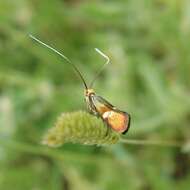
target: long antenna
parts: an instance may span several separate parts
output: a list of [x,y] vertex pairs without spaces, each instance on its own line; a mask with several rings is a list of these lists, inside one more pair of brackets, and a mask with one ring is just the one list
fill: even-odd
[[98,77],[102,72],[104,70],[105,66],[109,64],[110,60],[108,56],[106,55],[101,51],[97,48],[95,48],[95,51],[105,58],[106,59],[106,63],[101,67],[99,71],[98,71],[90,84],[89,88],[90,87],[91,88]]
[[37,42],[51,50],[63,58],[69,63],[70,63],[73,68],[77,73],[81,79],[83,83],[86,90],[88,89],[88,87],[84,79],[84,78],[76,66],[64,55],[57,50],[43,42],[32,35],[30,33],[29,36],[31,38]]

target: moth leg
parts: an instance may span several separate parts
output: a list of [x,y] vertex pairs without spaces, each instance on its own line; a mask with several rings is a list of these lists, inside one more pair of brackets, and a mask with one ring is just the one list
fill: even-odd
[[105,135],[105,137],[107,137],[111,131],[112,130],[108,124],[106,120],[105,120],[101,117],[104,123],[106,128],[107,128]]
[[107,128],[105,136],[107,137],[109,135],[111,128],[106,125]]
[[89,101],[88,108],[90,113],[98,117],[99,117],[99,115],[94,104],[93,103],[91,99],[89,99]]
[[108,125],[107,120],[105,120],[102,116],[97,113],[99,112],[96,112],[97,117],[100,117],[102,120],[104,124],[107,129],[106,130],[105,137],[107,137],[111,131],[112,130],[110,126]]
[[93,115],[94,115],[94,111],[92,106],[91,103],[88,98],[85,98],[86,104],[86,108],[89,113]]

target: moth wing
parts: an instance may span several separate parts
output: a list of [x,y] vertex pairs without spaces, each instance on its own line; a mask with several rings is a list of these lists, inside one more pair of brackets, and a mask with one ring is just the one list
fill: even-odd
[[117,109],[111,104],[106,100],[100,96],[94,95],[92,98],[92,103],[96,109],[96,110],[101,118],[106,122],[108,126],[112,128],[114,130],[118,132],[123,133],[123,134],[127,132],[130,126],[130,116],[128,113],[121,111]]
[[112,105],[106,100],[99,96],[95,95],[92,96],[90,102],[91,100],[91,104],[92,106],[90,107],[94,107],[100,116],[104,113],[104,112],[109,111],[111,110],[115,107]]
[[114,107],[113,105],[106,100],[100,96],[96,95],[95,97],[97,100],[98,101],[111,109]]
[[105,120],[109,127],[110,127],[114,130],[121,133],[125,134],[128,130],[130,126],[130,115],[128,113],[120,111],[114,110],[110,110],[112,111],[108,111],[103,114],[103,119]]

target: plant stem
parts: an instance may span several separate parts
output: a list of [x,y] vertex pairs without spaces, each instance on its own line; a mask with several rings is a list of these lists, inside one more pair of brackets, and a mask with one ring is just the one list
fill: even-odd
[[150,146],[163,146],[172,147],[181,148],[183,144],[181,142],[171,141],[167,141],[157,140],[153,141],[149,140],[144,140],[132,139],[128,139],[122,138],[121,137],[120,142],[127,144],[136,145],[141,145],[145,146],[143,145]]

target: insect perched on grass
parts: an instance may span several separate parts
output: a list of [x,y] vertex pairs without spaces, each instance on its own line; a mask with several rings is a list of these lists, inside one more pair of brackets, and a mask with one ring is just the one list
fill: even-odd
[[83,83],[85,88],[85,98],[89,111],[94,115],[101,118],[108,128],[108,130],[111,128],[115,131],[123,134],[127,132],[130,126],[130,115],[126,112],[120,110],[115,107],[106,100],[100,96],[97,95],[92,88],[93,85],[95,81],[100,74],[103,70],[105,65],[107,65],[110,61],[108,56],[107,56],[102,52],[99,49],[95,48],[95,49],[98,53],[106,59],[106,62],[95,76],[91,83],[90,84],[88,88],[88,86],[82,75],[78,69],[68,58],[52,47],[46,44],[40,40],[31,35],[29,35],[31,38],[44,46],[50,49],[59,55],[67,61],[73,68],[76,71]]

